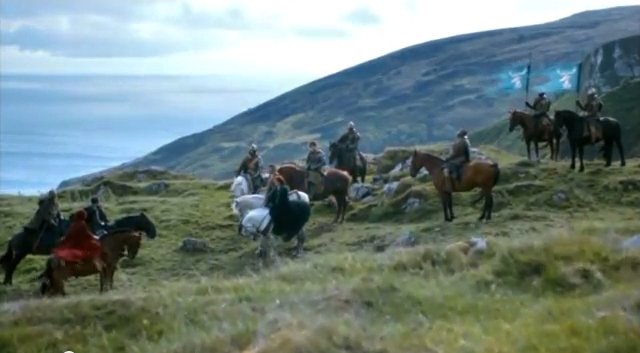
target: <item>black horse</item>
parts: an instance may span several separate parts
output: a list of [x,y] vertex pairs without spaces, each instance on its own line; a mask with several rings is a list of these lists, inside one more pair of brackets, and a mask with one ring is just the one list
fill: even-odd
[[[21,261],[28,255],[50,255],[53,249],[66,232],[72,220],[60,218],[56,227],[50,227],[45,230],[38,239],[25,235],[24,231],[20,231],[12,236],[7,244],[7,249],[4,255],[0,259],[0,266],[4,269],[5,273],[3,284],[8,285],[12,284],[13,273]],[[117,230],[127,229],[145,232],[148,238],[152,239],[156,237],[156,227],[144,212],[139,213],[141,214],[126,216],[118,219],[106,227],[107,234]]]
[[367,162],[362,153],[358,152],[356,158],[360,161],[360,165],[352,158],[347,158],[349,153],[346,150],[346,146],[339,144],[335,142],[331,142],[329,148],[329,163],[332,164],[336,161],[335,168],[345,171],[350,174],[352,178],[352,182],[357,182],[358,178],[364,183],[367,170]]
[[[570,110],[560,110],[555,112],[554,125],[558,128],[567,127],[567,135],[571,151],[572,160],[570,169],[575,169],[576,148],[578,151],[580,162],[579,172],[584,172],[583,156],[584,154],[584,146],[591,144],[590,137],[584,135],[584,130],[586,122],[585,118]],[[605,143],[600,150],[604,152],[604,156],[606,160],[606,167],[610,166],[612,157],[613,144],[616,143],[619,152],[621,167],[626,165],[621,137],[621,127],[619,123],[616,119],[608,117],[602,117],[600,121],[602,132],[602,139],[598,138],[595,143],[602,141]]]

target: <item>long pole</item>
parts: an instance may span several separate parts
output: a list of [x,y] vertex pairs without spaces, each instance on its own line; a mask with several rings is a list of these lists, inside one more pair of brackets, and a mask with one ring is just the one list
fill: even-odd
[[525,101],[529,102],[528,101],[529,90],[530,84],[530,78],[531,68],[532,54],[530,50],[529,55],[529,59],[526,72],[527,77],[526,78],[526,92]]

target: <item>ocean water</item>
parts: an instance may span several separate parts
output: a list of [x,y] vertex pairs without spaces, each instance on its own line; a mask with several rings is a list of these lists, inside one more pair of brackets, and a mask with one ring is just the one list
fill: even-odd
[[166,76],[50,76],[4,75],[0,76],[0,194],[37,194],[54,188],[63,180],[115,166],[141,156],[179,137],[209,128],[240,112],[272,97],[287,87],[249,81],[245,84],[239,79],[222,77]]

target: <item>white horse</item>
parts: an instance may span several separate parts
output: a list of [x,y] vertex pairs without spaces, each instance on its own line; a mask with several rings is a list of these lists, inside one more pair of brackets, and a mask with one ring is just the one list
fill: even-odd
[[[265,196],[260,194],[255,195],[245,195],[235,199],[232,204],[232,212],[239,218],[238,231],[239,234],[256,239],[264,231],[270,220],[270,217],[268,213],[269,209],[264,206]],[[289,192],[289,200],[300,200],[309,203],[309,197],[305,192],[294,190]]]
[[[232,203],[231,207],[233,214],[237,216],[240,221],[244,219],[248,212],[254,209],[264,206],[265,200],[265,195],[259,194],[253,194],[251,195],[245,195],[235,198]],[[294,190],[289,192],[289,200],[301,200],[307,203],[311,202],[310,201],[308,194],[298,190]]]

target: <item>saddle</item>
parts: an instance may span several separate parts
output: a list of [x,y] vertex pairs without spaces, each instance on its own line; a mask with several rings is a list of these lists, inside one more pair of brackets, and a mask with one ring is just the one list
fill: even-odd
[[603,117],[593,117],[585,116],[584,123],[583,136],[591,138],[594,140],[602,139],[602,125]]

